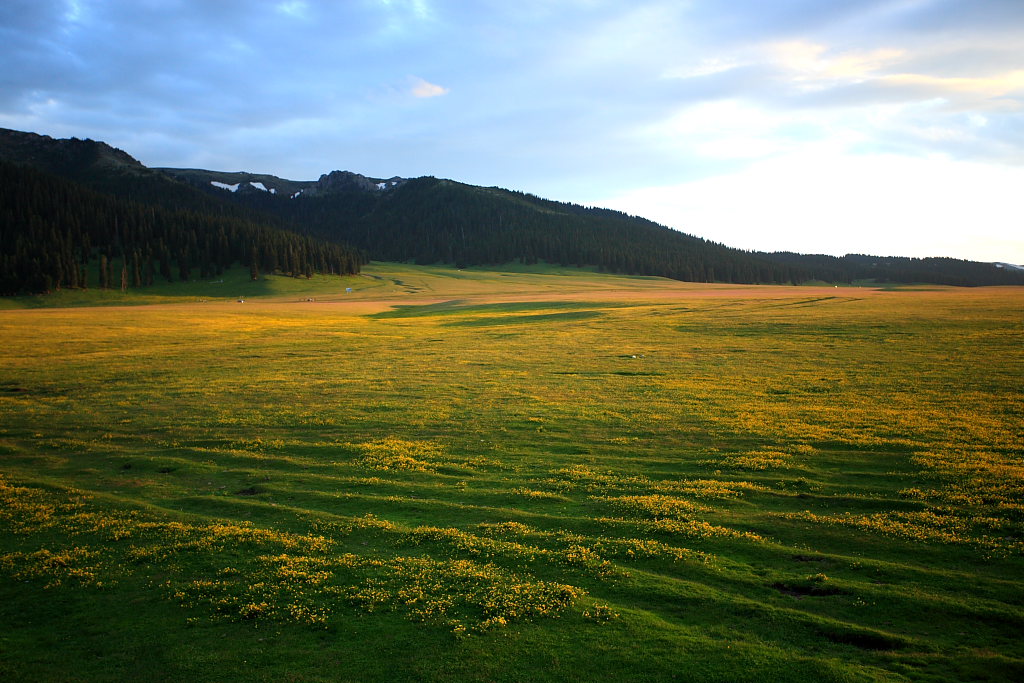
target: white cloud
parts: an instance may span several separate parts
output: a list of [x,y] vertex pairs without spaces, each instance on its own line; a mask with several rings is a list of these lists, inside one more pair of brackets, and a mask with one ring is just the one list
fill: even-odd
[[[997,100],[1011,94],[1024,93],[1024,68],[989,76],[967,77],[946,77],[909,73],[902,73],[883,76],[880,80],[885,84],[900,87],[925,89],[943,94],[952,98],[961,98],[969,100],[973,106],[986,108],[992,106],[1005,107],[1008,101],[986,102],[986,100]],[[1014,109],[1020,110],[1023,106],[1019,103],[1012,103]]]
[[64,16],[65,21],[73,23],[77,22],[82,18],[83,12],[80,0],[68,0]]
[[835,54],[825,45],[803,41],[768,44],[766,51],[769,59],[787,72],[792,81],[799,84],[825,84],[836,81],[859,82],[875,77],[878,72],[906,57],[906,50],[893,48],[882,48],[869,51],[850,50]]
[[779,127],[786,123],[787,117],[776,113],[772,113],[737,99],[727,99],[700,103],[684,108],[663,121],[639,129],[635,134],[643,144],[669,146],[681,152],[706,158],[723,159],[757,158],[784,151],[787,146],[785,139],[777,133]]
[[393,10],[411,13],[414,16],[421,19],[429,17],[431,13],[430,6],[426,0],[379,0],[381,4],[385,7]]
[[439,85],[431,83],[419,77],[412,77],[412,84],[410,92],[414,97],[421,98],[430,98],[444,95],[448,93],[449,89]]
[[303,0],[289,0],[279,3],[276,8],[280,13],[299,18],[306,18],[309,8],[307,3]]
[[671,67],[664,71],[662,77],[668,79],[676,78],[681,79],[696,78],[726,72],[744,64],[732,57],[728,58],[722,57],[702,57],[694,61]]

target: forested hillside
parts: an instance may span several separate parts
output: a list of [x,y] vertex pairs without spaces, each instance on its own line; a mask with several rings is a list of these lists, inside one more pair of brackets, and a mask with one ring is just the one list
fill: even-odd
[[233,264],[245,264],[254,274],[278,272],[295,276],[308,276],[314,273],[356,273],[364,260],[358,250],[239,218],[190,210],[176,210],[107,195],[60,177],[0,160],[0,294],[35,293],[64,288],[137,288],[152,284],[158,277],[169,281],[214,277]]
[[496,188],[485,188],[429,177],[405,180],[395,188],[377,191],[349,190],[300,194],[295,198],[266,192],[239,192],[233,199],[254,209],[273,212],[317,236],[347,242],[367,252],[373,260],[452,264],[457,266],[496,265],[517,261],[529,264],[541,261],[564,265],[595,266],[611,272],[659,276],[696,282],[793,283],[814,279],[844,280],[841,269],[809,268],[796,264],[782,263],[681,233],[647,220],[614,211],[545,200],[528,194]]
[[499,188],[480,187],[431,177],[403,180],[394,187],[377,190],[377,180],[348,173],[363,182],[350,182],[338,188],[337,183],[309,182],[281,181],[288,191],[226,191],[210,185],[211,177],[238,183],[241,175],[165,169],[169,174],[188,179],[213,197],[221,196],[255,211],[275,214],[279,219],[325,239],[345,241],[365,251],[373,260],[410,261],[423,264],[442,263],[464,266],[543,261],[563,265],[596,266],[609,272],[661,276],[685,281],[784,284],[817,281],[848,283],[858,280],[899,283],[922,282],[963,286],[1024,284],[1024,271],[997,267],[993,264],[946,258],[879,257],[851,255],[840,257],[786,253],[746,252],[677,231],[642,218],[611,210],[557,202]]
[[355,273],[366,259],[458,266],[498,266],[512,262],[589,266],[616,273],[659,276],[686,281],[781,284],[813,282],[924,282],[964,286],[1024,283],[1024,269],[947,258],[923,259],[848,255],[843,257],[743,251],[674,230],[645,219],[615,211],[547,200],[525,193],[428,177],[377,179],[341,170],[322,175],[318,181],[295,181],[264,174],[183,169],[150,169],[119,149],[94,140],[57,140],[36,134],[0,129],[0,162],[4,162],[0,210],[0,293],[40,292],[63,287],[143,287],[158,278],[179,279],[215,276],[231,264],[244,263],[257,273]]

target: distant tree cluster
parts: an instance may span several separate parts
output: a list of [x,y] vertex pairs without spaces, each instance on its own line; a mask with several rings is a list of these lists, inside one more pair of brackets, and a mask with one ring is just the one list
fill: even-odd
[[357,249],[228,215],[215,215],[192,210],[176,210],[99,193],[74,182],[15,164],[0,162],[0,294],[49,292],[60,288],[137,288],[152,285],[156,280],[177,281],[214,277],[236,263],[248,266],[253,276],[277,272],[298,277],[317,273],[356,274],[366,259]]
[[896,283],[924,283],[963,286],[1024,285],[1024,271],[1010,268],[999,268],[995,264],[948,258],[930,258],[888,257],[850,254],[842,257],[823,255],[807,255],[788,252],[779,252],[767,255],[778,263],[811,264],[815,269],[825,272],[842,273],[846,279]]

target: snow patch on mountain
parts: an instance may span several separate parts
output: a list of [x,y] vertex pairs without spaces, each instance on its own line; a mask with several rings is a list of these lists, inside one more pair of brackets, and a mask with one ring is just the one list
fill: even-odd
[[[210,181],[210,184],[216,187],[235,193],[243,186],[243,183],[230,184],[218,181]],[[257,181],[251,181],[246,184],[254,189],[276,195],[277,191],[275,188],[268,188],[263,182]]]

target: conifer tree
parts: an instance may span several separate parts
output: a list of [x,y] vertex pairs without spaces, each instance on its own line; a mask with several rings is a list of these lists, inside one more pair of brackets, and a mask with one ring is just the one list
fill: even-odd
[[141,257],[137,249],[133,252],[132,259],[132,287],[137,288],[143,287],[142,286]]
[[99,263],[100,283],[100,287],[103,289],[109,289],[110,283],[110,276],[108,266],[108,260],[106,254],[101,254]]
[[250,254],[250,277],[252,281],[258,281],[260,276],[258,261],[259,261],[256,246],[253,244]]

